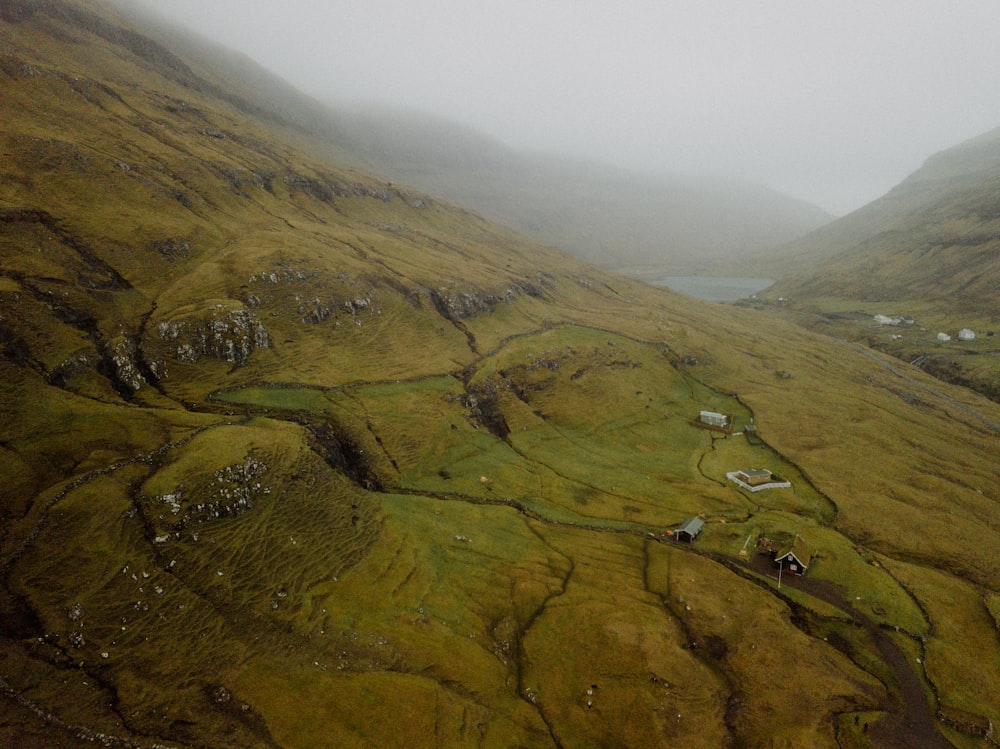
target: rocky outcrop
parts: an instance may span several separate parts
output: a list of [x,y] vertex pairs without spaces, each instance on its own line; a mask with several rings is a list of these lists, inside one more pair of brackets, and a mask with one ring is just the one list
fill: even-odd
[[503,413],[499,402],[501,391],[511,389],[509,384],[505,379],[490,378],[476,385],[469,385],[461,399],[461,403],[465,407],[467,417],[475,424],[483,427],[500,440],[506,440],[510,434],[510,430]]
[[171,260],[176,260],[189,254],[191,249],[189,241],[179,238],[167,238],[152,242],[149,246],[150,250],[158,253]]
[[429,292],[434,306],[443,317],[450,320],[464,320],[489,312],[502,303],[509,303],[519,296],[529,296],[540,298],[543,294],[542,288],[529,284],[512,284],[499,293],[482,290],[461,290],[441,288]]
[[140,498],[144,514],[149,522],[149,531],[154,543],[161,544],[179,536],[181,531],[191,526],[222,518],[239,516],[251,510],[257,501],[271,494],[271,488],[264,483],[269,469],[263,458],[254,454],[248,454],[242,462],[224,467],[214,472],[210,479],[190,488],[180,485],[168,494]]
[[140,390],[145,381],[138,364],[138,357],[136,347],[133,341],[123,336],[112,341],[108,346],[107,357],[113,368],[111,375],[112,381],[117,383],[131,391],[136,391]]
[[[349,183],[326,175],[308,176],[291,172],[284,176],[283,181],[291,190],[303,193],[321,202],[332,203],[335,198],[362,197],[370,198],[384,202],[388,202],[396,192],[392,187],[375,184],[368,184],[360,182]],[[424,207],[422,205],[412,205],[417,208]]]
[[174,356],[177,360],[188,363],[195,363],[204,358],[212,358],[238,365],[244,364],[255,350],[270,348],[270,339],[266,329],[253,312],[242,306],[236,307],[218,304],[210,308],[208,319],[193,320],[189,319],[161,321],[156,328],[159,339],[172,345]]
[[[381,311],[375,292],[367,281],[344,274],[324,277],[289,265],[285,264],[271,270],[254,274],[249,277],[243,297],[248,308],[269,307],[275,315],[296,314],[302,324],[317,325],[332,318],[337,326],[349,321],[361,327],[363,315],[380,315]],[[292,286],[294,290],[275,289],[284,285]]]

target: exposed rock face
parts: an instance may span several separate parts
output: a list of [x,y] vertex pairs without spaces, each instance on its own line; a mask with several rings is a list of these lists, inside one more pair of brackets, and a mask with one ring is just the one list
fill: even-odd
[[289,266],[283,266],[273,270],[251,275],[248,280],[249,284],[262,283],[274,284],[285,283],[289,283],[297,281],[304,281],[309,277],[307,273],[301,270],[293,268]]
[[169,238],[153,242],[150,246],[150,250],[159,253],[172,260],[185,256],[190,253],[190,243],[186,240],[179,238]]
[[243,307],[231,307],[218,303],[210,309],[211,318],[197,321],[185,320],[160,321],[157,330],[160,339],[175,344],[174,353],[176,359],[193,364],[206,356],[239,365],[245,362],[255,349],[270,348],[270,339],[266,329],[253,312]]
[[467,410],[467,415],[473,422],[481,425],[499,439],[506,440],[511,432],[505,418],[499,401],[501,391],[511,387],[505,379],[490,378],[478,385],[468,387],[465,394],[462,398],[462,404]]
[[329,422],[305,424],[313,436],[316,450],[331,468],[346,475],[359,486],[369,490],[382,491],[382,484],[375,467],[366,456],[364,450],[351,436],[348,432]]
[[366,311],[377,315],[379,311],[373,297],[370,295],[341,301],[335,299],[326,304],[318,298],[300,304],[298,310],[301,317],[301,322],[308,324],[317,324],[322,322],[338,311],[344,311],[355,318],[355,323],[361,325],[357,317],[361,312]]
[[490,311],[501,303],[507,303],[520,296],[540,297],[543,293],[541,289],[532,285],[513,284],[499,294],[483,290],[467,291],[449,290],[443,288],[430,292],[431,299],[441,315],[450,320],[465,320]]
[[108,352],[110,360],[114,367],[114,375],[115,379],[133,391],[139,391],[145,381],[138,368],[135,345],[127,338],[119,338],[112,342]]
[[271,494],[271,488],[264,483],[269,468],[262,457],[250,453],[243,461],[215,471],[210,480],[189,488],[179,484],[172,493],[141,499],[146,507],[145,511],[151,522],[154,543],[165,543],[192,524],[201,524],[215,519],[239,516],[251,510],[256,502]]
[[[333,324],[337,326],[350,322],[360,327],[363,315],[378,315],[382,313],[375,292],[370,283],[365,280],[342,273],[331,276],[324,276],[289,265],[284,264],[276,268],[251,275],[245,287],[244,300],[249,308],[266,307],[279,315],[296,314],[302,324],[316,325],[333,318]],[[293,290],[276,288],[289,284]]]
[[[385,202],[391,200],[396,191],[386,186],[358,182],[350,183],[325,175],[312,177],[290,172],[284,176],[283,181],[291,190],[301,192],[319,201],[326,203],[332,203],[334,198],[365,197]],[[423,208],[423,202],[419,205],[410,204],[415,208]]]

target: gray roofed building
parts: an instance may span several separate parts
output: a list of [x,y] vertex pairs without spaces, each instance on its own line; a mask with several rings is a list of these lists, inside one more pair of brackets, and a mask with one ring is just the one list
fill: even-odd
[[704,525],[704,521],[698,517],[694,517],[687,520],[674,530],[674,538],[681,541],[692,542],[700,533]]

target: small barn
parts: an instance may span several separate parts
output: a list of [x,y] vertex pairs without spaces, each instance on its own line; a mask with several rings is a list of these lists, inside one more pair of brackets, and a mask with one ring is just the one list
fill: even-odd
[[805,575],[809,565],[812,561],[813,553],[797,534],[792,541],[777,550],[774,557],[774,563],[783,570],[799,575]]
[[703,528],[704,522],[700,517],[694,517],[687,520],[675,529],[673,535],[676,540],[690,543],[699,535]]
[[768,483],[772,480],[772,472],[766,469],[755,469],[754,468],[741,470],[736,472],[736,478],[750,486],[757,486]]

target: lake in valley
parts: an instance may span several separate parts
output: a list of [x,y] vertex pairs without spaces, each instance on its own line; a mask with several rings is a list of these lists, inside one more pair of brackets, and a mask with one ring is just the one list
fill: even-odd
[[654,285],[666,286],[672,290],[705,300],[717,302],[730,302],[745,298],[764,290],[774,284],[774,279],[764,278],[697,276],[668,276],[652,281]]

